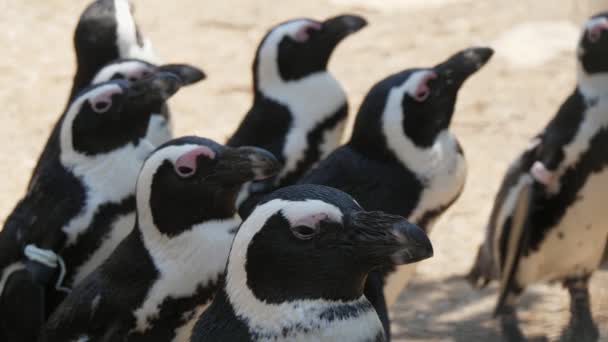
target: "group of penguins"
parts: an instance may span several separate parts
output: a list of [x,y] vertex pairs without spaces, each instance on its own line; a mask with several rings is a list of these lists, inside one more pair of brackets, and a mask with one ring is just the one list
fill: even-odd
[[[83,11],[74,35],[77,68],[67,107],[54,126],[24,195],[7,219],[0,235],[0,341],[179,341],[334,341],[373,342],[390,340],[389,308],[413,274],[413,264],[432,256],[434,250],[427,236],[434,222],[457,200],[465,185],[466,165],[462,147],[450,129],[458,92],[466,80],[489,61],[494,50],[480,46],[459,51],[435,66],[407,69],[375,83],[357,112],[352,135],[341,145],[348,108],[346,92],[326,67],[333,51],[344,38],[367,26],[364,17],[343,14],[323,21],[299,18],[273,26],[259,44],[253,63],[253,104],[236,131],[224,144],[196,136],[173,139],[167,100],[181,88],[205,79],[203,71],[188,64],[162,64],[136,25],[129,0],[96,0]],[[604,207],[608,186],[608,13],[593,16],[585,25],[577,48],[577,85],[551,121],[510,166],[495,199],[485,238],[468,278],[476,286],[499,282],[497,314],[506,341],[527,341],[518,325],[515,303],[527,285],[559,280],[571,295],[571,318],[560,339],[573,342],[598,341],[599,334],[591,312],[588,281],[602,261],[608,235],[608,211]]]

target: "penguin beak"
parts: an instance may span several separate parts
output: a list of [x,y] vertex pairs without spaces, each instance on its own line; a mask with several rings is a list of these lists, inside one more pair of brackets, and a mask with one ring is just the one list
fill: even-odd
[[347,216],[346,223],[352,232],[350,244],[354,245],[356,255],[361,256],[361,262],[376,267],[407,264],[417,262],[433,256],[433,247],[426,233],[416,225],[399,216],[389,215],[382,212],[367,212],[361,211]]
[[183,84],[180,78],[174,74],[165,72],[161,72],[150,77],[131,83],[128,88],[127,95],[129,102],[135,110],[153,110],[158,108],[167,100],[178,91]]
[[490,59],[494,53],[493,49],[486,47],[475,47],[466,49],[455,54],[445,61],[434,68],[439,78],[445,80],[445,83],[453,87],[460,88],[466,79],[483,67]]
[[182,81],[182,85],[190,85],[198,82],[202,80],[206,79],[206,75],[203,70],[186,64],[169,64],[158,67],[158,72],[165,72],[173,74],[177,76]]
[[349,35],[358,31],[367,25],[367,21],[363,17],[354,15],[340,15],[327,20],[322,23],[321,34],[328,39],[333,47],[334,47],[343,39]]
[[239,185],[251,181],[260,181],[271,177],[277,174],[280,170],[281,165],[275,157],[269,152],[263,149],[254,147],[246,147],[234,148],[226,147],[226,149],[221,155],[218,163],[215,168],[214,176],[218,178],[222,183],[232,185]]

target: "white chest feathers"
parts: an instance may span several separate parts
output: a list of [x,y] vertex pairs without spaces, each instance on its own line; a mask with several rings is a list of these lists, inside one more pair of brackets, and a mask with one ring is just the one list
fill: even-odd
[[[287,107],[292,115],[292,122],[286,137],[283,149],[283,156],[286,161],[279,178],[283,177],[290,172],[296,169],[297,163],[303,159],[308,145],[308,134],[321,123],[330,117],[346,104],[346,95],[340,84],[330,73],[324,71],[315,73],[299,80],[291,81],[282,81],[278,76],[272,80],[260,79],[259,89],[263,95]],[[323,133],[323,139],[320,143],[321,156],[327,155],[339,145],[344,127],[343,122]]]
[[231,219],[210,221],[196,225],[177,236],[169,237],[151,229],[142,229],[143,242],[152,259],[159,274],[157,279],[149,290],[143,303],[134,313],[136,320],[136,332],[145,332],[150,326],[150,322],[158,316],[162,302],[168,298],[187,298],[194,295],[198,288],[217,282],[225,268],[230,248],[234,235],[233,231],[240,223],[240,218],[236,217]]
[[108,153],[91,156],[82,155],[71,150],[62,148],[61,161],[63,165],[82,181],[86,191],[86,204],[79,214],[63,227],[63,231],[68,236],[67,245],[76,243],[79,235],[89,227],[100,205],[106,203],[119,203],[135,193],[135,187],[138,175],[144,160],[155,148],[145,140],[141,140],[138,145],[129,144],[123,147]]

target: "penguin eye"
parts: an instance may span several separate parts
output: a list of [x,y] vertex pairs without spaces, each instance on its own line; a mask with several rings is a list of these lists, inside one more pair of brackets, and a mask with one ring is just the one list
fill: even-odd
[[126,76],[121,73],[117,73],[112,76],[111,80],[124,80]]
[[92,109],[97,113],[103,113],[107,112],[110,108],[112,104],[112,102],[111,98],[105,98],[107,99],[100,100],[92,103]]
[[319,226],[312,226],[314,227],[303,225],[299,225],[291,228],[293,235],[302,240],[308,240],[313,238],[313,237],[320,232]]
[[416,101],[421,102],[425,101],[428,97],[430,93],[430,91],[427,87],[426,89],[419,90],[415,95],[414,98]]

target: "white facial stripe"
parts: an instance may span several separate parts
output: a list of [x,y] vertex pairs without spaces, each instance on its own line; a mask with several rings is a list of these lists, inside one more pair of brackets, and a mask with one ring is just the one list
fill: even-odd
[[421,70],[413,73],[410,76],[402,86],[407,93],[413,98],[415,98],[417,90],[421,87],[421,82],[427,82],[429,78],[433,78],[434,72],[430,70]]
[[75,99],[69,107],[62,122],[60,133],[60,146],[62,155],[62,159],[68,157],[68,154],[76,154],[73,145],[72,129],[73,123],[83,104],[90,99],[93,99],[102,96],[103,94],[110,93],[122,92],[122,88],[115,84],[110,84],[101,86],[91,90]]
[[134,19],[131,12],[129,0],[114,0],[115,12],[115,18],[117,25],[117,39],[116,43],[119,49],[120,58],[137,58],[152,63],[158,63],[159,59],[153,51],[150,43],[147,39],[143,39],[144,41],[143,48],[137,44],[136,27]]
[[137,183],[136,191],[138,219],[142,226],[154,226],[151,209],[149,203],[153,178],[158,168],[167,160],[174,164],[179,157],[188,152],[200,147],[200,145],[192,144],[186,144],[182,145],[173,145],[167,146],[157,151],[148,158],[141,169]]
[[[277,64],[278,58],[278,48],[280,43],[284,37],[289,36],[294,39],[299,31],[312,23],[310,20],[301,19],[288,22],[275,28],[268,34],[260,48],[258,54],[260,64],[260,74],[275,74],[269,69],[277,69],[276,73],[278,76],[278,68]],[[270,68],[263,73],[261,69]]]
[[136,61],[121,62],[123,63],[113,64],[109,65],[101,69],[96,75],[90,84],[97,84],[105,82],[110,80],[115,74],[120,73],[128,77],[135,75],[139,75],[145,71],[151,70],[151,67],[149,65]]
[[289,222],[296,222],[305,217],[320,213],[326,214],[338,222],[342,222],[342,212],[335,206],[319,200],[310,200],[293,202],[279,199],[275,199],[257,207],[241,226],[234,240],[230,254],[227,270],[226,289],[228,297],[234,308],[236,314],[248,318],[250,326],[265,329],[281,331],[283,324],[295,319],[294,314],[294,305],[300,305],[301,310],[306,314],[317,313],[315,307],[326,307],[336,302],[321,300],[300,300],[279,304],[268,304],[256,298],[247,284],[247,276],[245,268],[247,252],[252,239],[262,228],[268,219],[280,211]]

